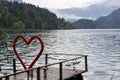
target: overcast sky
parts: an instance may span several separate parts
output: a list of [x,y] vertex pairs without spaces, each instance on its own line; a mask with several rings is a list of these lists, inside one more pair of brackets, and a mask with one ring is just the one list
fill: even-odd
[[[67,18],[65,17],[74,18],[79,18],[83,16],[69,15],[67,14],[66,16],[65,13],[63,17],[63,14],[61,14],[57,11],[55,10],[57,9],[72,8],[84,8],[84,9],[92,5],[98,5],[104,8],[105,7],[109,8],[114,7],[118,6],[116,7],[119,8],[120,6],[120,0],[23,0],[23,2],[32,4],[37,5],[40,7],[49,9],[51,11],[57,14],[58,17],[62,17]],[[109,13],[104,13],[106,14],[102,14],[105,15]],[[93,18],[93,16],[89,17],[92,18]]]
[[[81,8],[86,7],[93,4],[101,3],[107,0],[23,0],[24,2],[33,4],[37,5],[41,7],[44,7],[50,9],[57,9],[68,8],[72,7]],[[109,0],[109,1],[110,1],[111,0]]]

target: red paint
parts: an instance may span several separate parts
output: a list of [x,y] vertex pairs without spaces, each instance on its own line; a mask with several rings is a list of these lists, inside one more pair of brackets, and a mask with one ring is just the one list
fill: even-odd
[[36,39],[39,40],[41,47],[39,52],[35,58],[29,66],[28,69],[33,68],[31,67],[34,65],[41,55],[44,49],[44,44],[42,40],[39,36],[32,36],[31,39],[27,40],[24,36],[20,35],[18,36],[16,36],[14,40],[13,47],[14,52],[16,56],[24,68],[25,69],[27,69],[26,65],[25,64],[19,55],[16,49],[16,44],[19,38],[20,39],[21,38],[26,44],[27,45],[31,45],[29,44],[33,41],[32,40]]

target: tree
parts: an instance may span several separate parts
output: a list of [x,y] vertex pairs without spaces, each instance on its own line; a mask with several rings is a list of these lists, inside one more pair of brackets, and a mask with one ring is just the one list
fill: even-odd
[[21,30],[25,29],[25,26],[23,22],[22,21],[18,21],[13,24],[14,29],[23,29]]
[[48,28],[48,26],[47,22],[42,22],[41,25],[42,29],[44,29]]
[[[66,21],[62,18],[63,19],[58,19],[56,15],[48,10],[48,9],[38,7],[37,5],[37,7],[33,5],[29,4],[15,2],[11,2],[3,1],[0,5],[0,26],[1,24],[4,28],[9,29],[22,29],[20,28],[25,29],[59,29],[70,28],[67,26],[71,25],[67,23],[66,25]],[[68,27],[65,27],[66,26]]]

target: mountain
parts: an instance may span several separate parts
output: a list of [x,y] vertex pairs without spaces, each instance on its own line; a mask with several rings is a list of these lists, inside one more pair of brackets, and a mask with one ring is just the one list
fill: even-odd
[[6,0],[12,2],[18,1],[16,2],[21,3],[24,1],[22,0]]
[[81,19],[77,21],[72,23],[74,29],[94,29],[98,27],[100,25],[92,20],[85,19]]
[[120,28],[120,8],[114,11],[110,14],[106,16],[102,17],[99,18],[94,21],[93,20],[81,19],[71,24],[75,27],[73,28],[75,28],[79,29],[77,28],[81,29],[82,28],[87,29],[85,28],[94,29],[99,28],[103,29],[107,28],[106,29],[111,28],[115,29],[113,28]]
[[[77,17],[79,17],[79,19],[82,18],[91,19],[95,19],[101,16],[106,15],[110,13],[114,10],[116,9],[111,7],[111,8],[104,7],[93,5],[92,5],[86,8],[74,8],[62,9],[58,9],[59,14],[68,15],[68,17],[72,15],[76,16]],[[64,17],[64,16],[63,15],[63,17]],[[74,18],[74,17],[73,16],[73,18]],[[78,18],[76,18],[76,19],[77,19]]]
[[110,15],[98,18],[96,21],[98,23],[102,25],[100,26],[105,26],[107,28],[120,28],[120,8],[116,10],[111,13]]
[[71,24],[68,22],[67,22],[62,18],[57,18],[57,16],[53,13],[48,10],[49,9],[41,8],[39,7],[34,5],[23,3],[14,2],[2,1],[0,4],[0,27],[7,29],[66,29],[71,28]]
[[54,11],[59,17],[63,17],[67,20],[71,21],[71,20],[86,19],[90,19],[94,20],[102,16],[108,15],[109,14],[113,11],[119,8],[120,6],[120,0],[101,0],[101,2],[93,4],[87,7],[83,8],[74,8],[76,7],[72,8],[62,9],[58,9]]

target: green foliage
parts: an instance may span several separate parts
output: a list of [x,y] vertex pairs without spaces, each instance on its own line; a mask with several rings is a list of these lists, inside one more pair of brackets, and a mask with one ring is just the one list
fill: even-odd
[[3,32],[3,30],[0,26],[0,36],[2,36]]
[[3,52],[5,52],[6,56],[7,54],[6,58],[9,59],[9,56],[12,55],[12,54],[8,48],[8,45],[6,35],[3,28],[0,26],[0,46],[3,46],[1,47]]
[[77,21],[72,24],[74,27],[74,28],[87,29],[94,29],[98,28],[99,24],[91,20],[85,19],[81,19]]
[[25,29],[25,26],[23,22],[22,21],[18,21],[13,24],[14,29]]
[[4,43],[3,44],[3,47],[6,47],[7,45],[7,43],[5,35],[3,28],[0,27],[0,42]]
[[[62,23],[60,18],[59,20],[56,15],[48,10],[48,9],[37,7],[39,6],[36,6],[29,4],[15,2],[11,2],[3,1],[0,3],[0,25],[4,27],[6,29],[24,29],[22,28],[27,29],[59,29],[70,28],[71,26],[67,24],[70,24],[64,21]],[[68,25],[63,24],[65,23]]]

